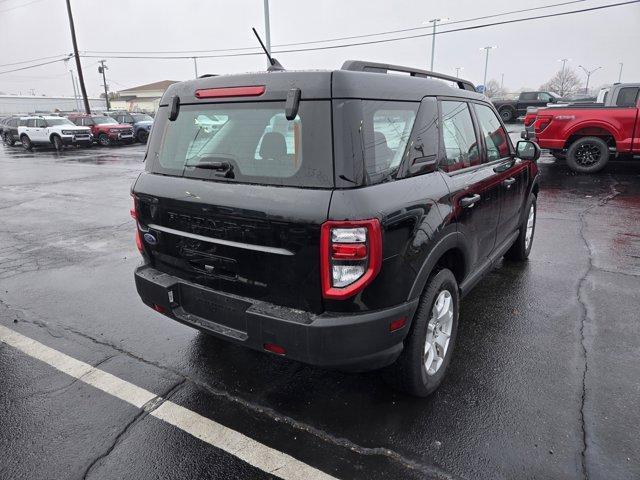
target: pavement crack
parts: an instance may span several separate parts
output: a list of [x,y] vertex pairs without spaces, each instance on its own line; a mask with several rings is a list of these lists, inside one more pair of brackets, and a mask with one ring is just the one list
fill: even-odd
[[87,479],[93,470],[97,468],[115,449],[135,426],[150,414],[154,410],[176,393],[184,384],[186,380],[183,379],[173,385],[163,394],[156,397],[145,404],[136,414],[117,434],[105,451],[92,460],[86,469],[82,477],[83,480]]
[[580,405],[580,421],[582,437],[581,460],[582,479],[589,480],[587,457],[588,439],[585,418],[586,388],[586,384],[589,366],[588,361],[588,351],[585,334],[585,328],[587,321],[592,320],[589,315],[589,311],[585,291],[588,276],[594,271],[599,270],[594,264],[594,253],[586,235],[586,227],[587,229],[586,216],[593,210],[603,206],[622,193],[616,189],[615,182],[612,178],[611,192],[596,203],[584,209],[579,215],[579,234],[587,250],[588,256],[587,255],[588,262],[587,267],[578,282],[576,296],[582,312],[580,320],[580,341],[584,366],[581,379],[582,387]]

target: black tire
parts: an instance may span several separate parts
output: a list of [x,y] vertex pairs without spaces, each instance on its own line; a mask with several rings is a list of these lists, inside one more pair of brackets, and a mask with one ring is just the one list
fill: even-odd
[[146,130],[141,130],[143,129],[139,130],[136,136],[137,139],[140,143],[145,144],[146,144],[148,140],[149,132]]
[[506,107],[505,107],[501,109],[500,108],[499,113],[503,121],[503,122],[507,123],[512,122],[515,118],[515,112],[512,108]]
[[100,133],[98,137],[98,144],[102,146],[110,146],[111,144],[111,140],[110,140],[108,135],[104,133]]
[[598,137],[583,137],[574,142],[568,149],[566,157],[567,165],[573,170],[580,173],[594,173],[603,169],[609,160],[609,146],[604,140]]
[[64,148],[64,144],[61,138],[57,135],[53,135],[51,139],[51,141],[56,151],[60,151]]
[[25,134],[20,137],[21,142],[24,149],[28,151],[32,151],[33,147],[33,145],[28,136]]
[[10,146],[14,146],[15,144],[15,140],[11,132],[4,132],[3,137],[3,143],[6,145]]
[[[386,382],[393,387],[408,394],[420,397],[426,397],[435,391],[443,380],[454,349],[458,326],[459,306],[459,292],[457,282],[452,272],[446,268],[432,274],[428,281],[413,319],[410,331],[404,341],[404,349],[396,362],[382,371],[382,375]],[[450,334],[447,348],[441,364],[434,373],[428,374],[425,364],[425,347],[428,329],[435,303],[441,292],[449,291],[453,314]]]
[[551,155],[557,159],[560,160],[565,160],[566,158],[566,153],[562,150],[550,150]]
[[[535,234],[535,229],[537,218],[537,199],[535,195],[531,194],[526,204],[518,236],[515,242],[505,254],[504,257],[509,260],[516,261],[525,261],[529,256],[532,247]],[[533,223],[530,237],[527,243],[527,230],[529,218],[531,210],[533,213]]]

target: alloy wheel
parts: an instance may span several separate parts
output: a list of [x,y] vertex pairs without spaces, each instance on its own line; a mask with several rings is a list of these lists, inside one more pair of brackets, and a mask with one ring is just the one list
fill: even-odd
[[529,249],[532,239],[534,230],[535,222],[535,208],[533,204],[530,207],[527,220],[525,236],[525,250]]
[[452,332],[454,312],[453,309],[453,299],[450,292],[446,289],[440,291],[434,303],[430,319],[427,327],[427,331],[424,349],[423,361],[428,375],[435,375],[443,364],[448,350],[450,337]]
[[598,162],[601,156],[601,150],[599,146],[595,144],[591,143],[585,143],[576,148],[575,156],[577,163],[583,166],[590,166]]

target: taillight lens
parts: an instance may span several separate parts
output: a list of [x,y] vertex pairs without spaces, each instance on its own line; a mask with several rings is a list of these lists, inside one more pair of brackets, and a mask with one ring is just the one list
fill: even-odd
[[535,121],[535,123],[534,128],[536,133],[539,133],[546,129],[551,122],[553,118],[552,116],[538,116]]
[[529,126],[533,124],[536,118],[535,116],[531,115],[527,115],[524,120],[524,124],[525,126]]
[[143,254],[144,252],[144,247],[142,238],[140,230],[138,225],[137,202],[136,198],[132,193],[132,198],[133,204],[130,210],[130,216],[135,220],[136,235],[135,237],[136,245],[140,253]]
[[380,224],[377,219],[354,221],[329,221],[324,223],[321,228],[321,268],[323,296],[330,299],[346,299],[361,291],[374,279],[380,269],[382,261],[382,238]]

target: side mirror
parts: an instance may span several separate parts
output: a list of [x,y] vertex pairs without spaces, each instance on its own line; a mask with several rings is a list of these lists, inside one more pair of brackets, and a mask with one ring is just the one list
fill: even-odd
[[541,150],[537,143],[530,141],[526,140],[518,141],[516,148],[516,156],[521,159],[525,160],[529,160],[536,161],[540,158]]

